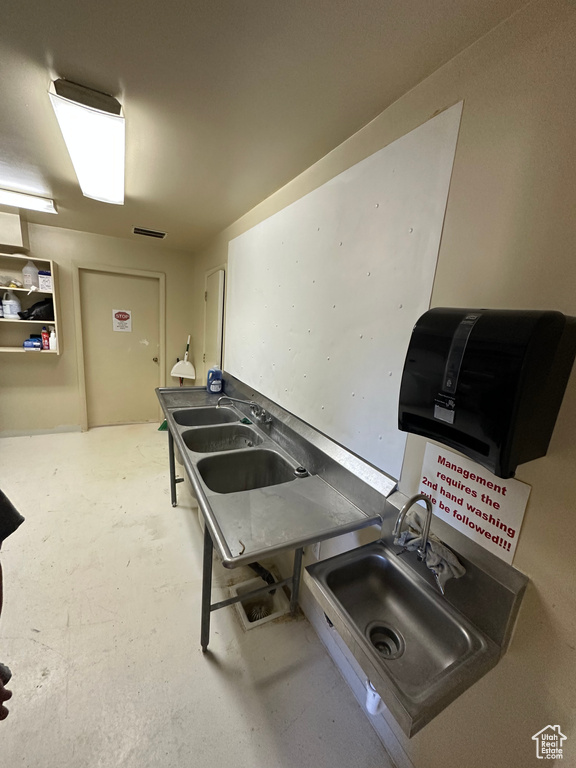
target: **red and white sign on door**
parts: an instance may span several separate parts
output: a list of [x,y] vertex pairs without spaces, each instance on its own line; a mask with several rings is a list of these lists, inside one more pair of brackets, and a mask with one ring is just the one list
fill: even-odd
[[130,332],[132,331],[132,315],[131,310],[121,309],[112,309],[113,317],[113,331]]

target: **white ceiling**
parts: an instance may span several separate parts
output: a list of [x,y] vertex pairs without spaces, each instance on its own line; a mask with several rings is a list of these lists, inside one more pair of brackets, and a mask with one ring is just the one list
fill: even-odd
[[[60,215],[25,213],[28,221],[129,238],[135,225],[169,232],[159,247],[195,249],[349,137],[414,85],[521,7],[527,0],[161,0],[53,0],[3,0],[0,27],[0,187],[38,193],[55,198]],[[82,197],[47,95],[49,80],[60,76],[116,96],[123,103],[127,124],[126,205],[108,205]]]

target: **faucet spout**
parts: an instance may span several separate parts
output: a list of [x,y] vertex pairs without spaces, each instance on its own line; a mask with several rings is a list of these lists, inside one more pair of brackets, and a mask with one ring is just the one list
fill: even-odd
[[[455,554],[434,535],[430,531],[430,527],[433,510],[433,506],[429,497],[420,493],[409,498],[399,512],[393,531],[394,542],[404,548],[396,554],[401,554],[406,551],[416,551],[418,559],[424,562],[433,575],[440,592],[444,595],[445,584],[451,578],[460,578],[467,571]],[[409,530],[401,531],[406,515],[417,501],[425,502],[426,514],[416,516]]]
[[399,513],[393,531],[393,535],[395,539],[400,535],[402,526],[407,513],[412,507],[416,503],[420,501],[424,501],[426,508],[426,515],[422,531],[421,544],[417,549],[417,553],[420,560],[425,560],[426,556],[426,550],[428,542],[430,530],[430,526],[433,512],[433,507],[429,497],[424,494],[420,493],[413,496],[404,504]]
[[229,396],[224,395],[220,397],[219,396],[216,407],[220,407],[220,405],[223,400],[227,400],[231,402],[236,402],[248,405],[252,407],[254,406],[258,407],[254,401],[244,400],[236,398]]

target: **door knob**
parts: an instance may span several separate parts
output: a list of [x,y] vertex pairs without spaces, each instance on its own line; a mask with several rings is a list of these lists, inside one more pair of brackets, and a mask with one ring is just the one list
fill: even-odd
[[158,357],[154,357],[153,360],[156,363],[158,363]]

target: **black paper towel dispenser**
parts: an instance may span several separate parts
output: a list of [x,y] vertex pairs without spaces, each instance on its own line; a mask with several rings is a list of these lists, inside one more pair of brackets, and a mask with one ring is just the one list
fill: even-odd
[[576,353],[576,319],[555,311],[436,308],[425,313],[417,322],[413,330],[405,362],[399,396],[399,428],[437,441],[457,449],[502,478],[513,477],[518,464],[533,460],[546,454]]

